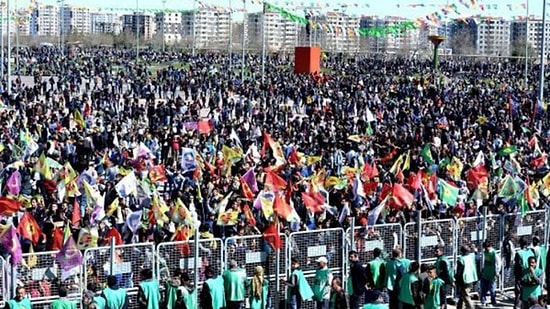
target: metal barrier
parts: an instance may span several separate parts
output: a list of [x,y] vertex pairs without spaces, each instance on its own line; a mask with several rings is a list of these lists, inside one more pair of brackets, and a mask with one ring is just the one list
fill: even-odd
[[[188,273],[190,278],[194,278],[194,267],[195,263],[194,259],[195,245],[194,240],[188,241],[181,241],[166,243],[160,243],[157,247],[157,255],[156,272],[161,286],[168,281],[177,269]],[[199,281],[197,285],[200,288],[205,280],[204,271],[207,266],[214,266],[218,271],[222,271],[224,267],[224,249],[222,240],[217,238],[212,239],[199,239],[199,259],[198,263],[199,275]]]
[[[277,251],[272,248],[265,240],[263,235],[256,235],[233,237],[225,239],[225,266],[227,266],[230,260],[234,260],[238,262],[240,267],[245,269],[248,278],[252,278],[254,271],[257,266],[263,266],[266,278],[269,282],[269,294],[272,302],[279,302],[283,300],[285,295],[284,290],[284,284],[276,278],[282,278],[286,271],[286,267],[289,262],[286,249],[287,245],[287,236],[284,234],[280,234],[281,244],[281,248],[279,251],[279,259],[277,267]],[[277,293],[277,285],[279,285],[279,293]],[[279,270],[279,276],[276,275]]]
[[[456,222],[452,219],[440,220],[422,221],[421,225],[422,231],[420,239],[420,251],[421,255],[420,259],[420,263],[430,263],[435,260],[434,251],[434,247],[438,246],[442,247],[444,257],[445,256],[454,264],[456,253]],[[404,225],[403,246],[403,257],[412,260],[416,260],[417,251],[416,248],[418,240],[417,225],[413,222]]]
[[[155,248],[153,243],[137,243],[115,246],[115,257],[111,256],[110,247],[99,247],[86,249],[84,255],[84,279],[85,284],[92,283],[105,283],[108,275],[111,273],[110,264],[114,257],[114,266],[112,270],[112,274],[117,277],[119,287],[127,290],[129,295],[135,293],[141,280],[140,271],[143,269],[148,268],[153,271],[153,277],[156,277],[156,273]],[[138,303],[134,302],[130,304],[130,308],[137,308]]]
[[348,244],[348,252],[353,249],[358,253],[360,261],[364,263],[371,261],[374,258],[373,251],[377,247],[387,254],[391,252],[394,248],[401,247],[403,229],[401,224],[384,224],[382,225],[377,225],[366,227],[355,227],[352,234],[351,227],[347,230],[346,235],[351,236],[353,240],[353,244]]
[[[519,242],[520,238],[524,237],[530,245],[534,236],[538,236],[542,244],[544,244],[545,236],[546,214],[544,210],[540,210],[536,211],[527,212],[522,219],[521,213],[503,215],[502,228],[503,233],[500,243],[501,249],[501,253],[505,254],[504,250],[502,250],[505,241],[510,240],[516,251],[519,247],[520,249]],[[511,254],[511,260],[509,264],[505,266],[507,260],[506,256],[503,256],[503,263],[501,279],[501,291],[504,292],[514,289],[515,277],[513,271],[513,264],[515,252],[511,253]]]
[[[345,277],[346,271],[346,263],[347,259],[345,242],[346,242],[344,229],[339,228],[333,229],[317,230],[291,233],[289,237],[287,249],[288,251],[288,262],[287,269],[290,270],[290,262],[292,258],[296,258],[300,262],[300,266],[304,273],[310,285],[312,284],[316,268],[317,268],[316,259],[323,256],[327,258],[329,268],[335,276]],[[306,302],[302,308],[313,308],[311,302]]]
[[7,269],[9,265],[2,256],[1,258],[0,256],[0,278],[1,282],[0,287],[2,289],[0,293],[0,305],[1,307],[5,307],[5,303],[9,298],[7,281],[8,276],[7,275]]

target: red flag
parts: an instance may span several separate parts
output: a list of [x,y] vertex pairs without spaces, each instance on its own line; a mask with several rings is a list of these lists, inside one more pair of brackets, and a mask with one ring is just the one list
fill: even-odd
[[246,219],[250,225],[255,226],[256,226],[256,220],[248,204],[245,204],[243,207],[243,211],[245,215]]
[[251,190],[247,183],[241,179],[240,181],[241,183],[241,189],[243,197],[244,197],[251,200],[255,197],[253,192]]
[[372,182],[370,183],[364,183],[363,186],[365,194],[370,194],[375,192],[378,186],[378,183],[376,182]]
[[289,161],[291,164],[298,165],[300,161],[297,154],[297,151],[295,147],[292,147],[292,148],[291,152],[289,156]]
[[19,201],[7,198],[8,197],[0,197],[0,214],[7,215],[5,216],[10,216],[19,211],[21,207],[21,203]]
[[419,172],[417,173],[410,173],[407,183],[407,186],[413,191],[419,190],[421,187],[421,176]]
[[199,121],[198,122],[198,130],[200,134],[210,134],[213,129],[213,127],[210,121],[208,120],[201,120]]
[[402,208],[406,206],[410,206],[413,202],[414,201],[414,197],[411,192],[410,192],[400,184],[395,184],[393,185],[392,196],[393,204],[399,208]]
[[273,206],[274,211],[277,215],[286,220],[292,213],[292,208],[286,201],[282,199],[277,195],[275,195]]
[[80,206],[77,200],[78,199],[75,199],[73,205],[73,209],[72,213],[71,222],[73,226],[79,224],[77,223],[81,221],[81,217]]
[[265,240],[274,250],[282,248],[282,243],[280,237],[280,236],[274,223],[272,223],[263,231],[263,236]]
[[466,179],[467,181],[467,185],[470,190],[474,190],[482,183],[486,182],[488,179],[488,173],[485,167],[481,165],[476,167],[469,170],[468,170]]
[[115,245],[118,246],[123,244],[122,237],[118,230],[116,228],[112,227],[111,227],[104,239],[104,246],[106,246],[110,245],[110,239],[113,238],[115,239]]
[[398,166],[398,171],[397,169],[396,177],[400,184],[404,183],[404,175],[402,171],[400,166]]
[[275,191],[286,188],[287,184],[285,180],[275,173],[267,169],[266,173],[265,182],[265,186],[270,186]]
[[[316,193],[309,193],[303,192],[302,194],[302,198],[305,205],[307,209],[310,209],[315,213],[323,212],[323,208],[324,200],[319,200],[319,198],[314,194]],[[322,194],[321,197],[322,199]]]
[[63,229],[57,227],[53,229],[52,234],[52,241],[50,250],[53,251],[60,251],[63,246],[64,236]]
[[184,242],[175,246],[179,250],[182,257],[187,257],[191,255],[191,251],[190,247],[188,243],[188,229],[187,227],[183,227],[183,228],[177,231],[173,238],[174,241],[182,242]]
[[154,166],[149,169],[149,178],[153,184],[157,183],[158,182],[166,182],[168,179],[166,175],[165,169],[163,165],[156,165],[158,166]]
[[18,234],[24,239],[31,240],[34,245],[38,244],[42,232],[40,227],[33,216],[30,212],[25,212],[20,220],[17,230]]
[[392,186],[387,183],[384,183],[379,196],[378,199],[380,201],[384,200],[392,191]]
[[398,153],[397,149],[393,149],[389,154],[384,157],[380,158],[379,161],[383,164],[388,162],[393,161],[394,156]]
[[540,168],[545,165],[547,160],[547,156],[546,154],[542,154],[542,155],[538,157],[531,161],[531,165],[536,169]]

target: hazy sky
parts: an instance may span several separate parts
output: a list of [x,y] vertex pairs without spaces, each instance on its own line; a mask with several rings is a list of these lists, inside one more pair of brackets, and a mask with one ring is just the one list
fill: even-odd
[[[414,18],[425,16],[439,10],[446,4],[456,4],[462,16],[469,16],[479,14],[504,17],[508,18],[514,16],[526,16],[526,11],[521,4],[529,2],[529,9],[530,15],[542,16],[542,0],[476,0],[476,7],[468,9],[460,1],[470,4],[472,0],[351,0],[333,0],[329,1],[293,0],[273,0],[268,2],[298,14],[303,14],[303,9],[299,8],[303,4],[307,6],[319,4],[329,10],[339,9],[347,4],[346,12],[358,15],[387,15]],[[64,0],[64,3],[69,4],[103,8],[135,8],[137,3],[142,9],[162,9],[162,0],[97,0],[93,1],[85,0]],[[201,2],[210,5],[229,7],[230,2],[235,9],[243,9],[243,0],[197,0],[197,3]],[[165,0],[166,9],[193,9],[193,0]],[[259,0],[247,0],[247,11],[257,11],[261,10],[261,5],[257,4]],[[30,4],[30,0],[10,0],[12,6],[24,7]],[[56,0],[37,1],[41,3],[56,4]],[[409,5],[423,3],[424,7],[418,6],[414,8]],[[547,17],[550,13],[550,7],[547,8]],[[452,13],[449,17],[459,17]],[[485,7],[484,12],[480,6]],[[331,4],[326,8],[327,3]]]

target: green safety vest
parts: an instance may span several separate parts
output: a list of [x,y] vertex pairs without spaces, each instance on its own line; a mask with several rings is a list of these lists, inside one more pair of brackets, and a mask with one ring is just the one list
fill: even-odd
[[177,296],[178,296],[177,292],[179,287],[171,284],[169,281],[166,286],[166,298],[165,303],[166,301],[166,307],[169,309],[174,309],[177,303]]
[[437,275],[439,278],[440,276],[442,271],[442,267],[441,265],[443,261],[446,264],[449,277],[449,280],[450,278],[451,282],[454,282],[454,274],[452,270],[451,265],[448,259],[444,256],[439,256],[441,257],[438,257],[435,264]]
[[429,292],[427,296],[426,294],[426,298],[424,304],[424,309],[438,309],[441,305],[440,293],[441,287],[445,285],[445,283],[442,279],[438,278],[435,278],[430,281]]
[[519,249],[517,252],[518,256],[519,254],[522,269],[524,270],[529,268],[528,259],[531,257],[535,257],[535,255],[532,249],[531,248],[528,248],[524,249]]
[[546,264],[547,248],[544,244],[543,246],[540,246],[540,255],[538,267],[544,272],[546,268]]
[[189,292],[189,291],[186,287],[180,286],[179,289],[181,292],[183,300],[187,309],[196,308],[197,308],[196,302],[196,298],[197,290],[195,289],[191,292]]
[[331,286],[330,288],[331,283],[330,283],[328,278],[331,273],[330,269],[327,268],[323,269],[317,269],[315,274],[313,287],[312,287],[314,298],[315,300],[320,301],[324,299],[328,299],[330,294]]
[[227,301],[244,301],[245,297],[245,292],[246,274],[243,270],[240,269],[236,270],[226,270],[223,275],[223,279],[225,287],[225,293]]
[[159,309],[160,299],[160,287],[158,281],[154,280],[145,280],[147,281],[143,281],[139,284],[143,292],[144,296],[147,301],[147,309]]
[[58,299],[54,301],[53,301],[50,307],[52,308],[50,309],[76,309],[76,303],[68,300],[66,299]]
[[384,284],[382,279],[380,275],[380,271],[381,267],[385,264],[385,260],[379,257],[369,262],[369,266],[373,281],[376,288],[381,289],[382,289]]
[[475,255],[472,253],[470,253],[464,256],[458,256],[458,262],[462,264],[463,266],[463,282],[466,284],[470,284],[478,281],[478,279],[475,260]]
[[[522,284],[521,287],[521,300],[525,302],[529,301],[530,297],[538,298],[542,293],[541,285],[539,284],[534,285],[530,286]],[[538,278],[542,275],[542,271],[538,268],[535,268],[535,274]],[[524,272],[524,276],[528,276],[529,274],[529,270],[528,270]]]
[[391,291],[393,291],[394,287],[396,284],[396,280],[398,273],[398,269],[403,266],[400,259],[391,259],[386,262],[386,270],[384,283],[386,288]]
[[222,308],[226,306],[225,294],[224,285],[224,280],[220,275],[215,278],[211,278],[206,280],[205,284],[207,284],[209,288],[210,295],[212,300],[212,309],[218,309]]
[[486,280],[493,281],[495,280],[497,275],[496,264],[496,252],[493,248],[491,251],[483,253],[483,266],[481,274],[481,277]]
[[31,304],[30,300],[26,297],[19,301],[19,302],[14,299],[9,300],[8,303],[10,307],[10,309],[31,309]]
[[[303,301],[304,300],[310,300],[312,299],[314,294],[301,269],[294,269],[291,275],[296,277],[296,282],[298,285],[298,290]],[[287,293],[287,296],[290,297],[290,293]]]
[[363,306],[362,309],[389,309],[389,304],[381,303],[368,303]]
[[107,287],[103,290],[103,294],[105,297],[106,301],[106,305],[111,309],[117,309],[122,308],[122,307],[125,303],[126,295],[126,291],[122,289],[119,288],[115,290],[111,289]]
[[411,288],[412,284],[419,281],[417,274],[411,273],[408,273],[404,274],[400,281],[399,286],[399,294],[398,298],[401,302],[406,304],[415,305],[415,301],[413,296],[412,294],[412,290]]
[[253,285],[249,286],[251,287],[250,298],[250,309],[265,309],[267,308],[268,298],[268,291],[269,287],[268,282],[267,280],[264,280],[262,284],[261,298],[257,298],[256,291],[254,291],[254,287]]

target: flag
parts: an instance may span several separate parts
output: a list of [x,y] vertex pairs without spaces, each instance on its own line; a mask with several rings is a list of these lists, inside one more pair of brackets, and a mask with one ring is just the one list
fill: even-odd
[[17,230],[18,234],[24,239],[30,240],[36,246],[38,243],[42,234],[41,229],[37,222],[33,216],[30,212],[26,211],[21,218],[18,225]]
[[404,155],[400,155],[396,161],[393,164],[389,171],[390,173],[395,175],[397,171],[400,167],[404,159]]
[[273,204],[274,212],[280,217],[288,221],[293,214],[293,210],[294,210],[285,200],[276,195]]
[[252,193],[257,193],[258,191],[258,186],[257,184],[256,175],[253,168],[251,168],[241,177],[241,181],[245,182]]
[[80,250],[84,250],[88,248],[93,248],[98,246],[99,233],[97,229],[98,228],[82,228],[79,233],[78,242],[78,247]]
[[188,224],[192,225],[193,221],[191,213],[189,210],[180,198],[177,198],[174,206],[172,209],[171,220],[175,223],[182,223],[186,222]]
[[184,148],[181,149],[182,153],[181,158],[181,168],[185,174],[185,172],[186,172],[195,170],[198,166],[198,163],[196,159],[196,154],[194,149],[184,147]]
[[56,260],[64,271],[69,271],[75,268],[79,268],[83,262],[83,257],[80,251],[75,242],[73,237],[69,237],[65,242],[63,246],[56,256]]
[[31,269],[35,267],[38,263],[38,258],[34,251],[34,247],[31,243],[29,250],[29,255],[27,259],[26,263],[29,269]]
[[188,242],[189,236],[189,228],[186,226],[178,228],[178,230],[174,234],[171,240],[179,243],[176,245],[176,249],[180,252],[181,257],[186,257],[191,255],[191,249]]
[[264,132],[264,139],[262,148],[262,152],[261,156],[264,157],[268,146],[271,148],[273,155],[277,162],[276,165],[281,165],[285,163],[286,161],[281,147],[279,143],[274,141],[270,135],[266,132]]
[[71,224],[74,226],[78,224],[81,220],[80,206],[77,200],[78,199],[74,199],[73,205],[73,209],[71,217]]
[[275,223],[270,223],[263,233],[263,236],[265,240],[270,246],[272,249],[276,250],[282,248],[282,244],[281,239],[276,226]]
[[400,208],[404,208],[402,207],[410,206],[414,201],[414,195],[400,184],[395,184],[393,185],[392,192],[391,196],[392,196],[391,200],[396,207]]
[[245,204],[243,207],[243,212],[245,216],[248,223],[253,226],[256,226],[256,219],[248,204]]
[[515,197],[517,193],[519,188],[517,183],[510,175],[506,175],[506,177],[499,183],[498,196],[498,197],[507,198],[513,198]]
[[422,150],[421,155],[424,159],[429,165],[433,165],[435,162],[432,155],[431,151],[430,144],[426,144]]
[[517,146],[513,145],[509,145],[505,147],[504,147],[498,151],[498,154],[501,156],[508,156],[513,154],[517,152]]
[[198,131],[200,134],[204,134],[207,135],[211,133],[213,129],[214,128],[212,122],[211,124],[210,120],[199,120],[198,123]]
[[376,223],[382,211],[385,207],[387,202],[387,198],[380,202],[379,205],[372,209],[368,212],[368,218],[367,223],[368,221],[368,226],[374,226]]
[[141,225],[141,219],[143,215],[143,210],[138,210],[140,211],[134,211],[127,216],[125,224],[132,233],[135,234]]
[[137,198],[137,179],[133,171],[127,175],[122,178],[115,186],[115,189],[119,196],[123,198],[126,198],[132,195]]
[[441,179],[439,179],[439,196],[442,202],[446,203],[450,206],[454,206],[456,205],[459,193],[459,189],[456,187]]
[[115,240],[115,244],[116,246],[123,245],[122,237],[121,235],[116,228],[112,227],[111,227],[107,233],[104,238],[103,245],[105,246],[109,246],[112,238]]
[[287,182],[281,177],[275,173],[271,171],[267,170],[266,172],[265,181],[264,185],[269,188],[273,189],[275,191],[281,190],[287,187]]
[[408,150],[406,155],[405,160],[402,167],[402,171],[405,171],[409,169],[410,167],[410,150],[409,152]]
[[270,220],[274,213],[274,206],[273,208],[274,203],[274,199],[269,199],[261,197],[260,196],[261,209],[264,216],[267,220]]
[[222,148],[222,152],[225,164],[229,166],[239,161],[243,158],[243,154],[240,150],[236,150],[225,145],[223,145]]
[[452,179],[456,181],[460,179],[461,177],[462,172],[463,168],[463,164],[458,158],[454,157],[453,157],[451,161],[447,167],[447,172],[451,178]]
[[22,250],[20,242],[15,228],[11,225],[8,229],[4,231],[0,237],[0,242],[4,248],[10,255],[10,264],[16,265],[20,263],[22,259]]
[[8,179],[6,183],[7,190],[9,194],[14,195],[18,195],[20,191],[21,187],[21,175],[19,171],[15,170]]
[[518,202],[518,204],[520,208],[521,212],[521,217],[524,218],[528,211],[529,212],[531,210],[528,202],[524,193],[519,197]]
[[85,119],[84,121],[84,119],[80,111],[81,110],[75,109],[74,114],[74,120],[81,130],[82,129],[86,127]]
[[232,128],[230,133],[229,138],[235,142],[238,147],[242,150],[243,147],[239,137],[234,129],[235,128]]
[[168,180],[165,169],[163,165],[157,165],[155,166],[154,166],[149,169],[149,173],[148,175],[150,180],[152,184],[156,184],[158,182],[165,182]]
[[319,193],[311,193],[302,192],[302,199],[304,204],[306,208],[311,210],[315,213],[319,213],[324,211],[323,205],[325,204],[324,200],[322,196],[319,196]]
[[485,159],[483,151],[479,151],[478,155],[476,157],[475,161],[473,162],[473,166],[474,168],[481,165],[485,165]]
[[19,201],[5,197],[0,197],[0,214],[7,216],[11,216],[13,214],[19,211],[21,207],[21,203]]

